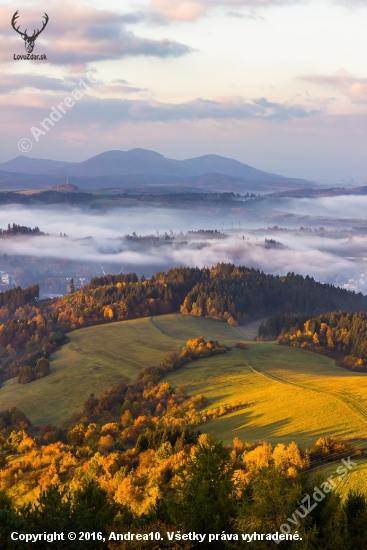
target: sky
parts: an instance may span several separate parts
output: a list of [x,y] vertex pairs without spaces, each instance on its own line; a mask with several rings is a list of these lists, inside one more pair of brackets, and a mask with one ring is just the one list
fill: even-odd
[[[60,0],[2,1],[0,5],[0,163],[20,155],[78,162],[110,149],[126,150],[138,147],[154,150],[168,157],[181,159],[213,153],[229,157],[266,171],[328,183],[367,184],[367,38],[367,0],[91,0],[80,2]],[[19,16],[15,26],[29,35],[41,27],[44,12],[49,16],[48,24],[36,40],[33,54],[47,56],[47,60],[13,59],[26,54],[23,38],[11,26],[11,20],[17,9]],[[52,111],[55,122],[45,130],[40,124]],[[64,111],[56,115],[53,109],[61,104]],[[68,96],[74,100],[66,107],[63,102]]]

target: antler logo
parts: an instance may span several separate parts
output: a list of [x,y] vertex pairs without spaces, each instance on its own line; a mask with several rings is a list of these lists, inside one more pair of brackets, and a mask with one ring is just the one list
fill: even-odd
[[22,38],[25,42],[25,48],[28,54],[32,53],[35,45],[35,41],[41,32],[43,31],[47,24],[49,19],[48,15],[45,13],[43,17],[46,20],[42,22],[42,26],[41,30],[34,30],[33,35],[29,36],[27,34],[27,29],[23,32],[19,31],[20,25],[17,28],[15,25],[17,22],[17,18],[19,17],[18,13],[18,9],[13,16],[11,23],[13,28],[17,33],[21,35]]

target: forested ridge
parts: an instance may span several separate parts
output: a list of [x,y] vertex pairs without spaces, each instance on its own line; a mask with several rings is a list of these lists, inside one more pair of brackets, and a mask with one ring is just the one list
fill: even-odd
[[92,279],[89,287],[84,287],[80,293],[66,297],[58,303],[66,322],[71,322],[76,326],[99,320],[119,320],[136,316],[151,315],[180,311],[185,314],[208,317],[226,321],[231,324],[242,323],[252,318],[267,315],[287,313],[302,313],[311,315],[337,309],[356,311],[367,311],[367,297],[332,286],[318,283],[312,278],[290,273],[283,277],[266,274],[258,270],[221,263],[212,268],[172,268],[166,273],[161,271],[146,281],[143,277],[140,282],[135,274],[106,276]]
[[259,337],[277,337],[278,344],[299,347],[334,357],[338,364],[352,370],[361,371],[367,371],[367,314],[362,312],[356,313],[338,311],[340,312],[331,312],[312,317],[302,315],[272,317],[268,319],[266,325],[259,327]]
[[[34,368],[41,357],[48,358],[51,352],[66,341],[65,332],[97,324],[177,312],[221,320],[233,325],[241,324],[253,318],[267,315],[296,313],[311,315],[342,309],[354,312],[367,311],[367,296],[316,282],[313,278],[300,276],[293,273],[281,277],[267,274],[258,270],[222,263],[212,268],[174,268],[164,272],[160,272],[148,279],[132,274],[110,275],[92,279],[89,285],[54,302],[37,302],[38,286],[24,290],[16,289],[0,294],[0,319],[4,320],[0,328],[0,381],[19,375],[23,366]],[[23,380],[33,378],[27,375]]]
[[361,294],[356,295],[330,285],[323,285],[308,276],[304,277],[290,273],[286,276],[281,277],[266,274],[258,270],[226,264],[219,264],[210,271],[209,277],[202,277],[188,293],[181,308],[181,312],[224,320],[231,323],[236,322],[241,323],[252,317],[268,315],[276,313],[303,313],[312,314],[333,309],[337,307],[355,311],[365,310],[367,305],[367,298]]

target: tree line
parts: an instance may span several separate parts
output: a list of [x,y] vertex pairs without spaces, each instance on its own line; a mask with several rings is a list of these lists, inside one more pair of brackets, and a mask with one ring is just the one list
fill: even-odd
[[[4,292],[0,292],[0,308],[6,308],[8,316],[10,316],[14,313],[16,309],[23,307],[30,304],[35,304],[39,298],[39,285],[37,284],[29,287],[23,290],[21,287],[19,287],[7,290]],[[0,310],[0,316],[3,317],[5,313]]]
[[7,227],[7,229],[1,229],[0,227],[0,235],[8,236],[21,235],[45,235],[40,230],[38,226],[36,226],[33,228],[13,223],[11,226],[10,222]]
[[277,343],[281,345],[290,345],[317,352],[335,358],[338,365],[357,371],[367,371],[367,314],[362,312],[356,313],[338,311],[340,312],[331,312],[312,317],[301,315],[272,317],[268,319],[266,325],[259,326],[259,338],[277,337]]

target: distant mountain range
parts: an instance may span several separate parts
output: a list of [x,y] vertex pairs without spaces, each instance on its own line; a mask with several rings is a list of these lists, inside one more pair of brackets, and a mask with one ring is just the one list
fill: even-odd
[[173,186],[177,191],[181,188],[196,190],[231,191],[238,192],[251,190],[252,191],[267,192],[309,187],[316,184],[305,180],[289,178],[259,170],[235,160],[217,155],[207,155],[180,161],[167,158],[155,152],[143,149],[133,149],[129,151],[107,151],[80,163],[73,163],[20,156],[4,163],[0,163],[0,184],[2,188],[23,188],[27,184],[31,189],[35,186],[59,185],[65,182],[66,177],[81,189],[98,189],[112,187],[136,189],[147,185],[157,187]]
[[31,158],[26,156],[18,156],[4,163],[0,163],[0,171],[13,172],[20,174],[48,174],[55,170],[74,164],[66,162],[44,159]]

